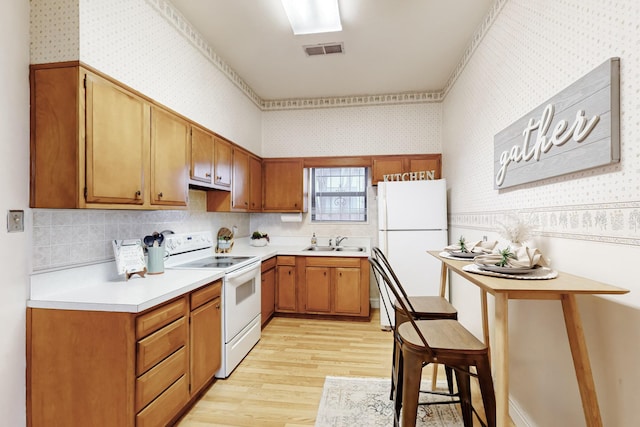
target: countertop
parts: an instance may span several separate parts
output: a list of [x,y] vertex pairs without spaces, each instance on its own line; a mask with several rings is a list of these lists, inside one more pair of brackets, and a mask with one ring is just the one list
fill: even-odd
[[[36,308],[139,313],[171,299],[189,292],[223,277],[225,273],[208,270],[177,270],[166,267],[164,273],[142,277],[135,275],[128,280],[117,272],[114,261],[52,271],[36,272],[31,275],[30,297],[26,307]],[[352,238],[346,246],[364,246],[367,250],[363,252],[334,251],[326,252],[303,251],[309,244],[306,238],[284,238],[271,238],[271,243],[263,247],[251,247],[249,238],[237,239],[229,255],[259,256],[263,261],[277,255],[351,257],[369,257],[370,240],[366,238]]]

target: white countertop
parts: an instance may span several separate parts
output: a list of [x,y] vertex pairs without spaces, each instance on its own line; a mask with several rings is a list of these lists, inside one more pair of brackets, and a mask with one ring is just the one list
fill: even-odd
[[[31,275],[30,299],[26,302],[28,307],[37,308],[100,311],[126,312],[137,313],[189,292],[223,277],[225,273],[209,270],[194,270],[166,268],[163,274],[141,276],[135,275],[127,281],[123,275],[117,275],[114,261],[46,272],[38,272]],[[258,256],[263,260],[279,255],[312,256],[369,257],[370,245],[368,238],[352,238],[342,246],[363,246],[367,248],[366,252],[335,251],[323,252],[303,251],[309,244],[307,238],[288,238],[272,238],[269,245],[262,247],[251,247],[249,237],[236,240],[230,255]]]

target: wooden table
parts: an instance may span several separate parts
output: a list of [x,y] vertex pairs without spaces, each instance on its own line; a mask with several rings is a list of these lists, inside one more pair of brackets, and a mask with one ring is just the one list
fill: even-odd
[[576,294],[626,294],[628,290],[570,274],[560,272],[557,278],[548,280],[523,280],[494,277],[466,272],[462,268],[470,261],[449,259],[439,256],[440,251],[428,251],[442,262],[441,289],[446,286],[447,271],[452,271],[481,288],[482,321],[485,343],[489,344],[487,304],[487,292],[495,296],[495,342],[491,345],[497,409],[497,423],[499,427],[511,425],[508,402],[509,394],[508,333],[508,299],[545,300],[561,300],[564,318],[587,426],[603,426],[600,413],[581,320],[575,297]]

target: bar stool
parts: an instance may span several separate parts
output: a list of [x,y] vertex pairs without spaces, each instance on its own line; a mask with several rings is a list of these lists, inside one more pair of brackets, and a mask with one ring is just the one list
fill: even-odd
[[[423,366],[430,363],[441,363],[455,370],[464,426],[469,427],[473,425],[473,408],[471,402],[470,376],[478,377],[486,418],[486,424],[480,420],[483,426],[496,427],[496,404],[487,346],[470,333],[455,319],[414,320],[406,302],[392,283],[387,273],[378,261],[370,256],[369,261],[375,273],[392,293],[408,320],[395,329],[394,336],[400,347],[400,355],[398,362],[397,390],[394,397],[394,426],[398,426],[402,420],[402,427],[415,427],[420,390],[421,374]],[[434,402],[429,404],[453,403],[452,402]],[[470,367],[475,367],[475,373],[471,372]]]
[[[391,266],[388,260],[383,253],[377,246],[371,249],[374,258],[382,265],[388,277],[392,280],[394,288],[399,291],[409,310],[413,319],[418,320],[450,319],[457,320],[458,313],[454,306],[450,304],[448,300],[442,296],[408,296],[400,281]],[[400,351],[396,340],[394,340],[392,358],[392,377],[390,399],[393,399],[398,376],[397,363]],[[388,319],[390,324],[394,325],[394,330],[400,325],[409,320],[396,300],[394,303],[394,322]],[[449,394],[453,395],[453,381],[451,368],[445,367]],[[378,282],[378,287],[382,295],[386,295],[386,301],[392,301],[389,289],[385,286],[381,286]],[[388,316],[390,310],[385,310]],[[386,305],[384,297],[382,303]],[[438,370],[434,370],[435,376]]]

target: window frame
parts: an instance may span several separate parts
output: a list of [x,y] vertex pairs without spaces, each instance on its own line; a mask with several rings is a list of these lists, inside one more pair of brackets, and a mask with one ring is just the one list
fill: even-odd
[[[309,183],[310,209],[311,215],[310,219],[311,223],[322,224],[334,223],[347,224],[367,224],[369,217],[368,213],[369,203],[369,197],[368,192],[370,175],[369,170],[371,168],[364,166],[348,166],[341,165],[337,166],[315,166],[309,168]],[[362,191],[326,192],[328,191],[319,192],[316,188],[316,169],[362,169],[363,173],[364,185]],[[348,219],[317,219],[317,197],[337,197],[362,197],[364,206],[359,214],[361,218],[352,220]],[[347,175],[335,175],[341,177]]]

